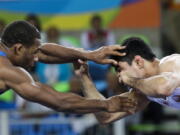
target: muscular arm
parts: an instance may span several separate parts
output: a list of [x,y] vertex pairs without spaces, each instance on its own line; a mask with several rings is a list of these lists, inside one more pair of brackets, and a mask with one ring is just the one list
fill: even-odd
[[46,63],[52,62],[50,63],[64,63],[71,62],[80,58],[81,59],[86,59],[86,60],[90,59],[91,55],[91,52],[90,51],[78,50],[77,48],[73,48],[65,47],[64,46],[51,43],[47,43],[43,45],[39,48],[40,53],[39,51],[39,60]]
[[108,56],[112,55],[123,56],[124,54],[118,52],[117,50],[119,50],[124,49],[124,48],[118,45],[114,45],[103,47],[93,51],[87,51],[80,49],[74,48],[70,48],[55,44],[51,43],[46,43],[40,47],[38,53],[38,57],[40,62],[49,63],[65,63],[72,62],[78,59],[89,60],[95,61],[95,62],[103,64],[116,64],[116,61],[108,58]]
[[60,111],[72,113],[87,113],[101,111],[103,110],[106,111],[110,108],[107,108],[107,101],[103,100],[98,100],[86,99],[77,95],[70,93],[63,93],[57,92],[50,87],[46,85],[36,82],[34,82],[30,75],[25,71],[22,69],[11,66],[6,66],[5,68],[1,68],[0,73],[0,78],[4,81],[6,86],[11,88],[17,93],[24,98],[30,101],[36,102],[51,108],[57,111]]
[[157,75],[155,75],[148,78],[140,79],[126,76],[124,80],[125,80],[125,84],[126,83],[133,87],[138,89],[148,96],[159,97],[165,97],[171,95],[174,89],[180,86],[180,56],[179,54],[175,54],[166,57],[159,61],[158,67],[157,67],[159,71],[158,70],[159,74]]
[[175,88],[179,87],[180,83],[179,75],[177,73],[169,72],[165,72],[158,75],[143,79],[131,78],[130,79],[128,82],[129,85],[138,89],[146,95],[149,96],[158,97],[162,97],[169,96]]
[[[87,74],[83,74],[81,77],[82,82],[84,87],[83,91],[86,96],[87,97],[93,99],[105,99],[105,97],[98,92],[93,83]],[[134,113],[142,110],[146,107],[149,102],[147,98],[142,94],[135,90],[132,90],[132,91],[125,93],[124,93],[119,96],[127,97],[131,99],[135,102],[137,103],[137,105],[134,109],[133,111]],[[95,115],[98,121],[103,124],[111,123],[112,122],[127,116],[133,113],[123,112],[112,113],[104,112],[103,111],[101,112],[95,113]],[[120,103],[116,105],[119,106],[121,106],[121,103]]]

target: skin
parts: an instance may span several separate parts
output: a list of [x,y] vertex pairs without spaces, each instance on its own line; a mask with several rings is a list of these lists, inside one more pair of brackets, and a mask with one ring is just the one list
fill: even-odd
[[[133,60],[131,65],[130,65],[126,62],[119,62],[117,66],[116,67],[117,71],[117,75],[119,79],[119,82],[122,82],[132,87],[131,91],[124,93],[118,96],[120,96],[127,97],[133,100],[136,104],[134,107],[128,110],[128,108],[124,108],[125,112],[122,111],[114,113],[102,112],[95,113],[96,118],[97,118],[100,123],[107,124],[127,116],[143,110],[149,103],[150,102],[147,98],[147,96],[159,97],[164,98],[172,94],[174,89],[178,87],[180,87],[180,75],[179,77],[180,69],[180,56],[179,54],[175,54],[163,58],[162,60],[155,59],[152,61],[148,61],[144,59],[140,56],[135,56],[134,60]],[[86,97],[90,98],[91,99],[105,99],[97,90],[94,85],[88,73],[87,66],[82,60],[78,62],[82,65],[78,67],[80,68],[76,68],[76,74],[80,76],[84,87],[83,91]],[[117,104],[118,107],[121,104]]]
[[81,49],[73,48],[67,48],[56,44],[50,43],[45,43],[47,44],[43,44],[40,48],[39,46],[38,57],[40,62],[41,61],[45,63],[62,63],[73,62],[77,60],[78,59],[87,60],[91,60],[97,62],[95,63],[104,64],[112,64],[117,65],[117,61],[108,58],[108,56],[113,55],[122,56],[126,54],[124,53],[120,53],[116,50],[120,50],[125,48],[118,45],[105,46],[93,51],[86,51]]
[[135,56],[134,61],[133,59],[132,65],[127,64],[127,62],[119,62],[118,64],[119,70],[118,72],[119,80],[132,87],[137,89],[143,93],[147,96],[159,97],[164,98],[167,96],[169,96],[173,93],[174,89],[180,86],[180,75],[179,77],[180,71],[180,64],[179,59],[180,61],[180,56],[179,54],[175,54],[163,58],[162,60],[155,59],[151,62],[146,60],[139,56]]
[[114,103],[125,102],[130,102],[132,108],[132,102],[127,98],[121,97],[115,97],[110,99],[104,100],[97,100],[87,99],[71,93],[63,93],[57,92],[47,85],[34,81],[30,74],[25,70],[33,66],[36,61],[39,61],[47,63],[60,63],[71,62],[79,58],[88,59],[93,60],[100,63],[110,63],[114,61],[106,58],[110,53],[108,51],[112,51],[112,54],[117,54],[116,49],[119,49],[115,46],[110,48],[104,48],[97,50],[93,52],[89,52],[77,50],[70,48],[66,48],[59,45],[53,44],[46,44],[40,47],[40,43],[39,39],[34,39],[34,44],[29,47],[25,47],[25,46],[19,43],[15,44],[10,48],[8,48],[3,44],[0,45],[0,50],[6,53],[7,57],[0,56],[0,93],[4,92],[11,88],[18,94],[25,99],[31,101],[36,102],[51,108],[57,111],[67,112],[74,113],[86,113],[102,111],[115,112],[121,110],[121,107],[114,106],[113,107]]

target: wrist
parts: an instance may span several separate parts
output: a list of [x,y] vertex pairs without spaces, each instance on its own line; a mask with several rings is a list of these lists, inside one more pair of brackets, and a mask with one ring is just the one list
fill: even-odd
[[103,100],[104,104],[104,108],[106,112],[112,112],[111,103],[109,99],[105,99]]
[[94,55],[93,51],[86,51],[84,55],[85,56],[87,60],[89,60],[93,61],[94,59]]
[[108,101],[106,100],[99,100],[103,110],[106,111],[108,111],[109,110]]
[[85,72],[81,74],[81,77],[84,79],[91,79],[89,72]]

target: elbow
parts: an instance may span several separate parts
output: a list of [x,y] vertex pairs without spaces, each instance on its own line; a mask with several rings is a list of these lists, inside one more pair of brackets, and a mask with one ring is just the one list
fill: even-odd
[[165,85],[158,87],[156,91],[157,95],[164,97],[170,96],[172,91],[171,87],[167,86],[168,85]]

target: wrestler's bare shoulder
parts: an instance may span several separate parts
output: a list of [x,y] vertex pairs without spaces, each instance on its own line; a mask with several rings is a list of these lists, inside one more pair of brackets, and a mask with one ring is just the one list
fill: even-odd
[[5,57],[0,57],[0,68],[3,67],[9,66],[13,66],[9,59]]
[[[2,76],[4,73],[4,69],[5,69],[10,66],[12,66],[11,62],[6,58],[4,57],[0,57],[0,76]],[[6,85],[2,78],[0,77],[0,94],[1,94],[8,90],[9,89]]]
[[10,88],[6,85],[9,84],[14,83],[18,84],[20,82],[33,82],[33,79],[28,72],[24,69],[20,67],[15,66],[6,58],[0,57],[0,94],[1,94]]
[[0,58],[0,78],[3,76],[7,76],[8,78],[9,74],[10,74],[16,78],[19,78],[26,77],[23,79],[28,80],[30,79],[31,82],[33,80],[29,73],[23,68],[22,67],[14,66],[9,60],[9,59],[1,57]]
[[174,54],[167,56],[161,59],[159,64],[160,68],[160,71],[163,72],[167,72],[178,71],[179,73],[180,69],[180,54]]

